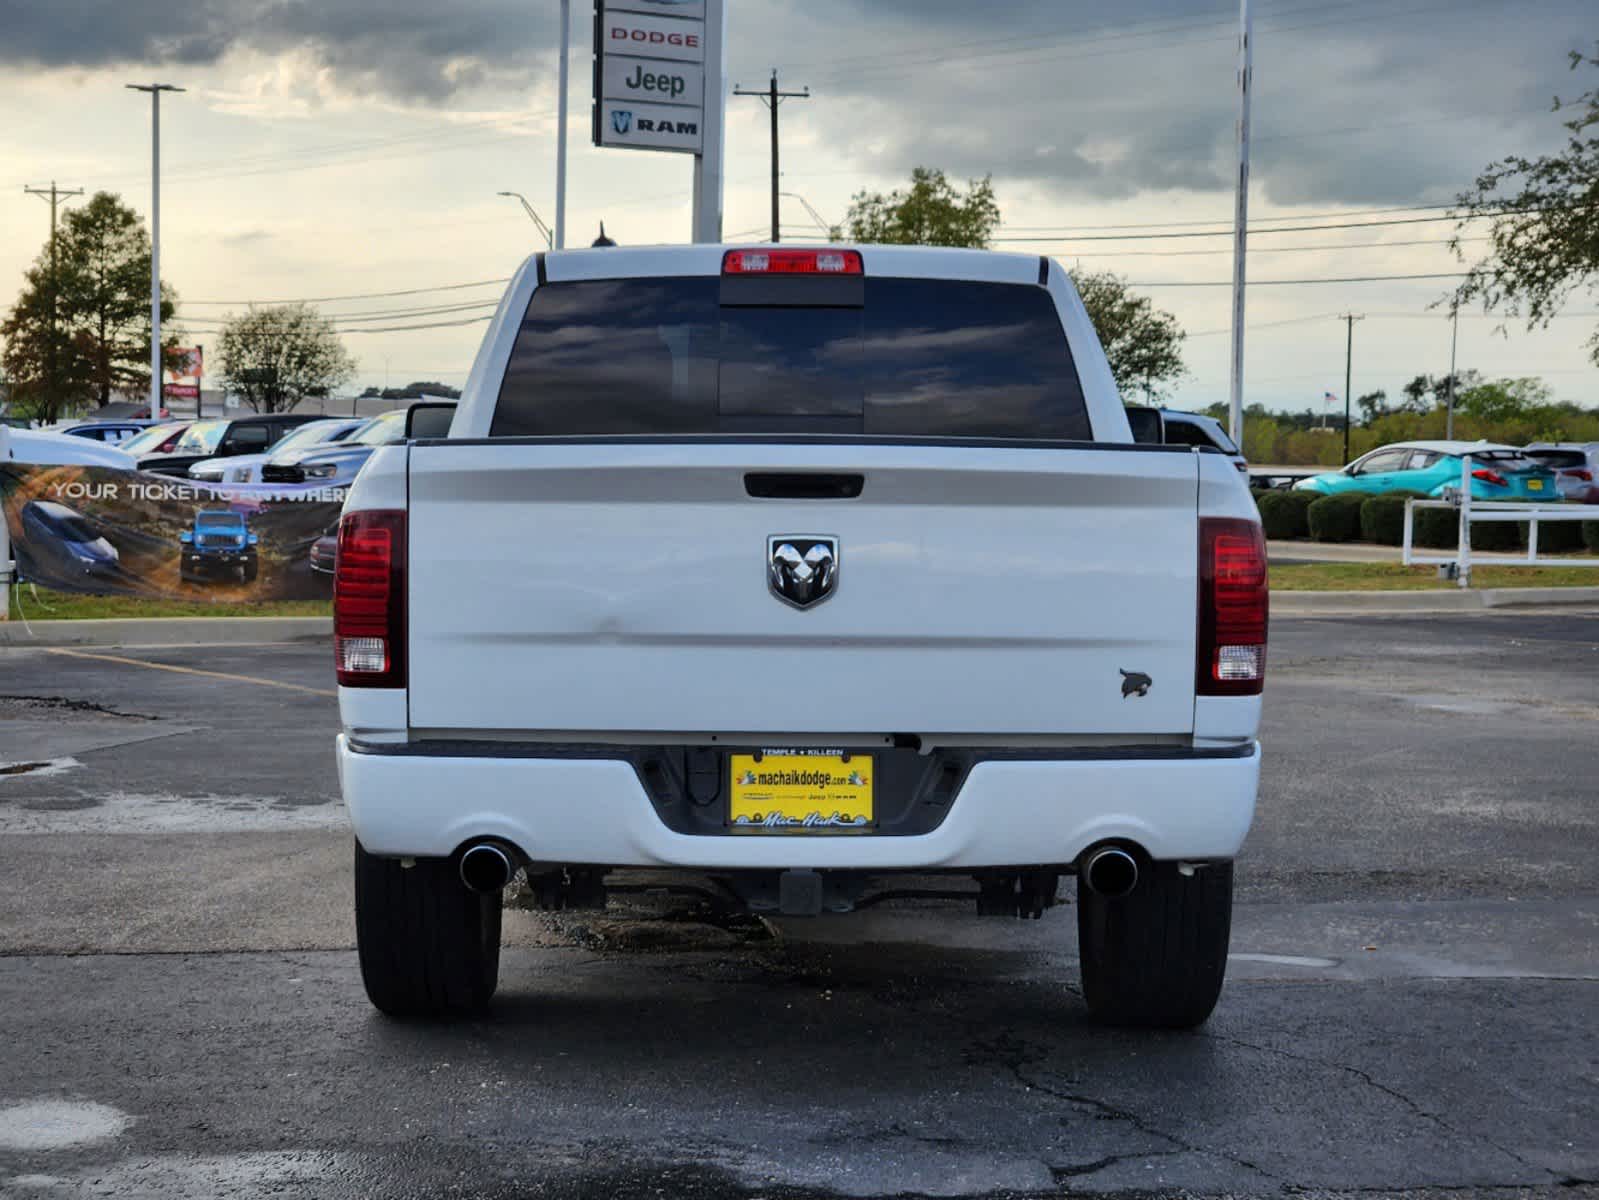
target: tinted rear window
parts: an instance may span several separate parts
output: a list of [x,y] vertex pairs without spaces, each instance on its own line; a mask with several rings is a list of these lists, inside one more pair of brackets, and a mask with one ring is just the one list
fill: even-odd
[[1550,469],[1570,469],[1587,467],[1586,456],[1582,451],[1557,450],[1533,450],[1527,452],[1527,457]]
[[723,303],[722,281],[714,276],[550,284],[536,290],[515,345],[491,429],[492,436],[698,435],[726,433],[827,434],[1087,440],[1092,436],[1080,384],[1052,299],[1042,287],[1001,284],[867,278],[863,305],[805,303],[804,281],[787,281],[799,303]]

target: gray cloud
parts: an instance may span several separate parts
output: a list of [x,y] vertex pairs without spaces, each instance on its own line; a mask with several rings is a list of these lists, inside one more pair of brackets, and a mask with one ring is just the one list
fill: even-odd
[[[1234,57],[1231,7],[1199,0],[1138,0],[1112,8],[1082,0],[815,0],[806,6],[772,0],[732,0],[730,63],[735,78],[753,83],[775,64],[787,83],[813,85],[816,98],[789,116],[822,134],[835,155],[897,173],[912,162],[940,166],[958,176],[993,175],[1067,197],[1104,201],[1175,190],[1227,192],[1233,179]],[[1262,7],[1257,27],[1255,176],[1275,202],[1374,203],[1448,200],[1490,159],[1511,150],[1536,152],[1558,143],[1561,130],[1542,109],[1555,89],[1573,92],[1563,53],[1592,35],[1591,0],[1531,0],[1523,5],[1476,4],[1388,9],[1376,3],[1313,8],[1296,0],[1277,0]],[[203,66],[222,62],[231,50],[309,53],[341,90],[441,105],[460,94],[520,93],[546,76],[552,65],[556,4],[506,0],[275,0],[100,0],[0,0],[0,64],[49,68],[120,65]],[[575,92],[583,89],[587,5],[577,0]]]
[[528,84],[543,77],[557,26],[549,7],[492,0],[446,4],[431,0],[327,0],[322,4],[303,0],[201,0],[188,4],[151,0],[0,0],[0,63],[41,68],[128,66],[206,66],[218,63],[233,49],[271,54],[304,49],[332,71],[339,86],[354,92],[440,100],[508,71]]

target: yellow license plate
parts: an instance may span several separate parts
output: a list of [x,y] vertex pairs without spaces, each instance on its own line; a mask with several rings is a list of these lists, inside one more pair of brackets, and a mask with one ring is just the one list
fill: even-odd
[[1542,479],[1532,479],[1527,481],[1527,487],[1529,491],[1542,491],[1544,485]]
[[870,754],[848,754],[837,751],[776,750],[730,756],[730,823],[734,828],[786,833],[813,833],[870,828],[874,823],[874,762]]

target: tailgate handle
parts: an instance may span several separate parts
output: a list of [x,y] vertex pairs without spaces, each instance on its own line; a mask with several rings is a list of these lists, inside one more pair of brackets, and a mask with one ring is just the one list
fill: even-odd
[[744,475],[747,494],[754,498],[814,500],[849,499],[859,498],[864,488],[864,476],[860,474],[841,473],[789,472],[781,473],[754,472]]

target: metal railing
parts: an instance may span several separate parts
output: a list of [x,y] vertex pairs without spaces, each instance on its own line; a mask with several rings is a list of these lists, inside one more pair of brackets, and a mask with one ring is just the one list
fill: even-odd
[[[1471,528],[1474,523],[1526,522],[1529,527],[1527,552],[1513,558],[1503,555],[1492,556],[1489,561],[1500,564],[1544,566],[1554,565],[1599,567],[1599,557],[1554,559],[1539,556],[1539,527],[1542,522],[1599,521],[1599,511],[1584,511],[1586,506],[1556,502],[1546,505],[1509,502],[1472,500],[1471,489],[1473,476],[1472,458],[1468,455],[1463,457],[1460,487],[1451,498],[1439,500],[1407,500],[1403,526],[1402,561],[1405,566],[1435,564],[1453,567],[1459,588],[1469,588],[1472,568]],[[1432,555],[1416,553],[1413,544],[1415,510],[1423,508],[1459,510],[1458,547],[1456,552]]]

